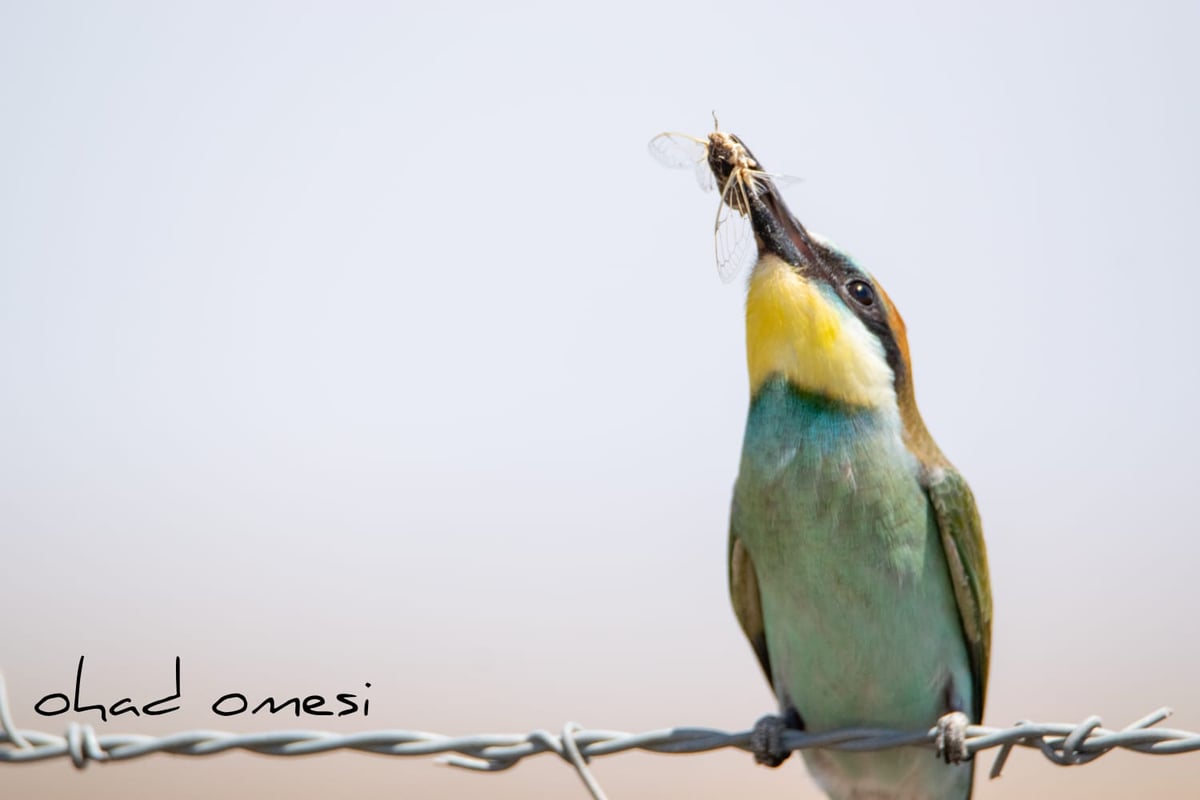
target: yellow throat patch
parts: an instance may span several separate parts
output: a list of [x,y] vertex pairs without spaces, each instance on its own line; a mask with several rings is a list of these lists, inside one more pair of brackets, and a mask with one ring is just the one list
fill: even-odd
[[880,342],[853,313],[814,282],[799,275],[793,267],[776,256],[768,254],[758,262],[750,279],[746,308],[746,343],[751,393],[752,397],[767,379],[774,375],[782,375],[797,388],[854,406],[877,407],[896,404],[892,373]]

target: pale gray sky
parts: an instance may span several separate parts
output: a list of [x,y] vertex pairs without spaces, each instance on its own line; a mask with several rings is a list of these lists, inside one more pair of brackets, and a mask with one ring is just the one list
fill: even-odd
[[[20,727],[61,731],[66,719],[36,717],[33,702],[69,684],[82,653],[97,696],[163,695],[175,654],[184,657],[184,711],[101,726],[103,732],[164,732],[196,727],[422,728],[450,733],[556,728],[568,719],[628,731],[680,724],[748,727],[772,702],[728,607],[724,582],[725,529],[747,398],[739,288],[718,281],[710,248],[715,198],[648,158],[645,142],[659,130],[708,131],[713,109],[771,170],[803,177],[786,195],[800,219],[856,256],[886,287],[907,320],[920,402],[931,429],[980,497],[992,560],[997,632],[987,721],[1079,719],[1094,712],[1118,726],[1165,703],[1179,710],[1173,726],[1200,729],[1200,691],[1195,682],[1196,456],[1200,443],[1194,226],[1200,212],[1200,6],[1194,3],[770,4],[465,5],[438,10],[386,3],[0,3],[0,515],[0,579],[10,598],[0,657]],[[230,755],[196,762],[163,758],[70,775],[66,762],[3,770],[18,794],[87,797],[325,796],[341,785],[362,797],[577,796],[574,774],[553,761],[486,777],[350,754],[287,763]],[[615,797],[816,796],[799,765],[772,773],[733,754],[676,759],[623,756],[596,765]],[[1197,762],[1124,756],[1065,772],[1020,753],[981,797],[1125,797],[1136,787],[1174,796]],[[370,718],[221,720],[206,705],[222,693],[351,692],[372,681]]]

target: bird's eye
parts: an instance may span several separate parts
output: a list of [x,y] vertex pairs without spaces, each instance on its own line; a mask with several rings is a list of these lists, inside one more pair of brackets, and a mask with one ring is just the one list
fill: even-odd
[[862,306],[871,306],[875,301],[875,295],[871,286],[863,280],[854,280],[847,284],[847,289],[851,297]]

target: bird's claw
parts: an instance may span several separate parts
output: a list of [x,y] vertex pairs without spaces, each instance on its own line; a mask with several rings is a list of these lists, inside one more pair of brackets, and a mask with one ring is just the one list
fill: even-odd
[[937,756],[943,759],[948,764],[958,764],[968,760],[970,756],[966,744],[966,729],[969,723],[969,719],[966,714],[960,711],[956,711],[945,714],[937,720],[936,748]]
[[782,717],[777,715],[766,715],[758,720],[755,724],[750,736],[750,746],[756,762],[771,767],[776,767],[783,763],[790,755],[791,751],[784,747],[782,740],[785,733],[788,729]]

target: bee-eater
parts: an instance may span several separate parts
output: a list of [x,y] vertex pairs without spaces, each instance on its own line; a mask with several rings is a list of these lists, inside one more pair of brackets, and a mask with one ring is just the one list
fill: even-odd
[[837,248],[809,233],[784,204],[773,182],[737,137],[719,132],[710,135],[706,154],[724,203],[751,223],[759,256],[749,277],[745,316],[750,405],[732,507],[728,554],[730,591],[736,615],[777,697],[781,716],[756,728],[756,754],[763,763],[777,764],[786,757],[778,738],[782,726],[813,732],[861,726],[913,730],[937,727],[949,743],[942,760],[920,747],[868,752],[803,750],[809,771],[832,799],[943,800],[969,798],[974,765],[961,763],[964,725],[981,721],[989,660],[991,603],[986,556],[976,504],[969,487],[933,441],[916,407],[904,322],[877,281]]

